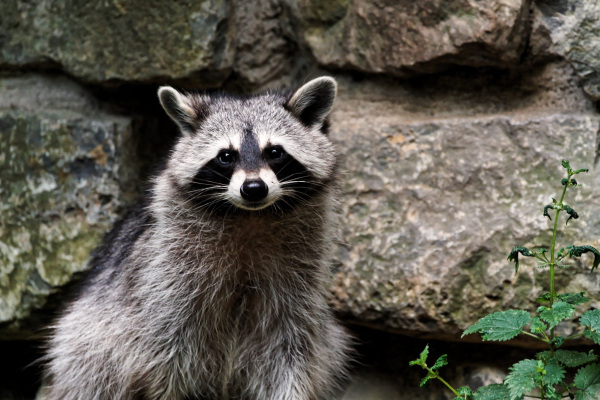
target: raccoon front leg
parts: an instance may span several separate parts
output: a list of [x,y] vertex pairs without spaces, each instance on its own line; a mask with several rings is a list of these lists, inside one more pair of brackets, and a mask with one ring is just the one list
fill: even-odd
[[340,379],[345,376],[346,357],[348,346],[346,333],[335,321],[331,320],[304,330],[295,325],[293,329],[272,332],[269,341],[258,353],[255,349],[250,369],[246,364],[248,376],[246,396],[241,398],[256,400],[319,400],[328,398]]
[[320,400],[318,384],[319,376],[313,377],[312,366],[308,360],[297,359],[292,361],[285,358],[285,354],[278,354],[279,360],[273,359],[273,362],[268,365],[256,366],[257,372],[253,373],[251,378],[246,384],[248,386],[241,398],[245,400]]

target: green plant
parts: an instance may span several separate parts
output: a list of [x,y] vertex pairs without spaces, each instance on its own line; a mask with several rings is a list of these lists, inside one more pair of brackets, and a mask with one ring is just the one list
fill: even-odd
[[[567,170],[567,177],[561,180],[563,190],[559,200],[552,198],[552,203],[544,206],[543,215],[551,220],[550,210],[555,210],[553,231],[550,247],[533,251],[525,247],[514,247],[508,256],[508,260],[514,262],[516,274],[519,268],[519,255],[536,258],[540,268],[548,268],[551,289],[536,300],[541,304],[533,315],[529,311],[512,309],[493,313],[484,317],[464,331],[463,336],[474,333],[482,334],[482,340],[503,341],[512,339],[519,335],[525,335],[547,344],[547,350],[539,352],[534,359],[525,359],[514,364],[502,384],[495,384],[480,388],[473,392],[468,386],[455,389],[439,376],[438,369],[447,364],[447,356],[443,355],[430,368],[427,364],[428,345],[417,360],[409,362],[411,366],[417,365],[428,371],[427,375],[421,382],[421,386],[432,379],[438,379],[452,391],[458,400],[517,400],[526,398],[538,398],[548,400],[570,399],[581,400],[600,399],[600,363],[596,362],[598,358],[591,349],[589,353],[560,349],[564,342],[583,336],[600,345],[600,310],[589,310],[579,317],[580,328],[578,333],[565,337],[555,334],[555,328],[562,321],[573,318],[576,306],[592,300],[583,293],[556,293],[555,288],[555,269],[569,267],[562,262],[567,258],[579,257],[585,253],[592,253],[594,257],[592,272],[600,263],[600,252],[592,246],[567,246],[556,251],[556,240],[558,229],[559,214],[563,211],[568,215],[566,223],[579,217],[576,211],[564,202],[567,189],[572,186],[579,186],[573,176],[589,170],[585,169],[572,170],[568,160],[562,160],[562,166]],[[573,379],[569,382],[567,370],[578,367]],[[532,390],[537,390],[537,394],[533,395]]]

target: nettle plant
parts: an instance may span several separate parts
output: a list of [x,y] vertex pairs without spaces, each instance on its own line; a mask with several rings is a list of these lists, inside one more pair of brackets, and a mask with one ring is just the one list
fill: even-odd
[[592,300],[583,292],[575,293],[558,293],[555,288],[555,269],[568,267],[564,262],[567,257],[573,258],[589,252],[594,255],[592,271],[600,264],[600,252],[592,246],[568,246],[555,251],[560,212],[564,211],[568,216],[566,222],[578,218],[578,213],[564,202],[568,187],[580,186],[573,176],[589,170],[583,169],[573,170],[568,160],[562,160],[562,166],[567,170],[567,177],[561,180],[563,190],[559,200],[552,198],[552,204],[545,205],[543,215],[551,220],[550,209],[555,211],[553,232],[550,247],[533,251],[525,247],[514,247],[507,258],[515,263],[515,274],[519,268],[519,255],[536,258],[539,268],[548,268],[551,289],[536,300],[542,304],[533,315],[525,310],[512,309],[493,313],[484,317],[464,331],[463,336],[475,333],[481,334],[483,340],[494,341],[507,341],[519,335],[525,335],[545,343],[548,350],[538,352],[535,359],[525,359],[514,364],[502,384],[494,384],[480,388],[474,392],[466,386],[455,389],[439,375],[439,369],[447,364],[447,355],[443,355],[431,366],[426,365],[429,349],[427,345],[417,360],[409,362],[411,366],[417,365],[426,370],[428,375],[420,382],[422,387],[431,379],[438,379],[453,392],[457,400],[517,400],[527,398],[554,400],[562,399],[593,400],[600,399],[600,364],[592,349],[588,353],[561,349],[565,342],[584,336],[600,345],[600,310],[589,310],[579,317],[580,328],[577,333],[564,337],[555,333],[555,328],[561,321],[573,319],[576,306]]

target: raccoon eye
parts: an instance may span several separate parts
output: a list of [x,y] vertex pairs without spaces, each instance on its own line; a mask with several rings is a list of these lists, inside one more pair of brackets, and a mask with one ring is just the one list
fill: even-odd
[[224,150],[226,151],[221,151],[217,156],[218,161],[222,164],[225,165],[230,165],[235,159],[235,154],[231,151]]
[[269,149],[267,149],[266,153],[267,157],[273,160],[276,160],[281,158],[284,156],[285,152],[282,147],[277,146]]

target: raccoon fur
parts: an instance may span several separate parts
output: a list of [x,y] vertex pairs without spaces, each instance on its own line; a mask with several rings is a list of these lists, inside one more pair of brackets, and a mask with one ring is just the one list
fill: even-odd
[[143,399],[272,400],[313,400],[326,398],[345,369],[348,337],[327,306],[331,251],[335,230],[336,152],[327,136],[328,118],[336,93],[336,80],[325,76],[309,82],[291,94],[277,92],[247,97],[180,93],[170,87],[161,87],[158,92],[160,103],[182,132],[163,169],[154,179],[147,199],[115,226],[91,258],[91,271],[80,291],[54,324],[46,357],[46,400]]

